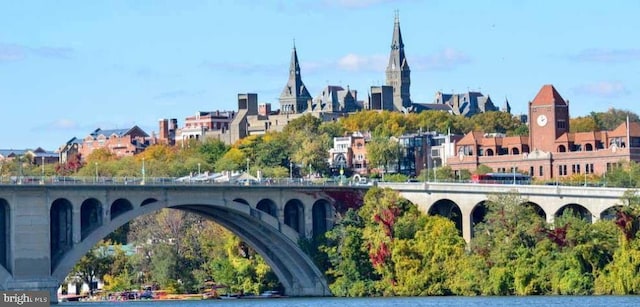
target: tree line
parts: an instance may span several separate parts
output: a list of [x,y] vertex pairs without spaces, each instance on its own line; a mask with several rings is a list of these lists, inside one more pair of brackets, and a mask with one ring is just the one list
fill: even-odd
[[318,250],[327,254],[328,261],[323,262],[333,294],[339,296],[422,296],[445,295],[539,295],[640,294],[640,240],[638,236],[640,221],[640,198],[634,189],[625,194],[613,219],[591,223],[582,219],[569,210],[549,224],[517,194],[491,196],[485,204],[486,214],[482,222],[474,225],[474,237],[468,246],[452,221],[444,217],[424,215],[412,204],[391,190],[374,188],[367,194],[363,207],[357,211],[346,211],[334,228],[326,234],[326,241],[318,245]]

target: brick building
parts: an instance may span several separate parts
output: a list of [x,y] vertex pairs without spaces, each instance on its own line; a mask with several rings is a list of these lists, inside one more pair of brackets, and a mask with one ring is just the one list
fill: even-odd
[[479,132],[469,132],[457,143],[455,157],[449,159],[447,164],[454,170],[467,169],[473,172],[481,163],[490,167],[495,171],[508,172],[516,171],[529,174],[535,178],[546,180],[580,174],[586,175],[593,174],[602,175],[613,166],[625,161],[640,161],[640,124],[625,122],[612,131],[599,131],[574,133],[570,132],[569,102],[565,101],[552,85],[544,85],[536,96],[529,104],[529,114],[528,118],[529,136],[520,136],[506,137],[502,135]]
[[99,128],[95,130],[83,139],[78,149],[78,152],[83,159],[97,149],[107,149],[118,157],[131,156],[143,151],[150,144],[149,135],[136,125],[127,129],[122,129],[104,130]]

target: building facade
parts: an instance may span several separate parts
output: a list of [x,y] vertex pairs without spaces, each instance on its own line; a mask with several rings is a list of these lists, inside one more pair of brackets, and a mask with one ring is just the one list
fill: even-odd
[[329,165],[332,170],[347,169],[355,174],[364,175],[369,175],[369,164],[367,158],[366,144],[370,139],[370,135],[359,132],[355,132],[351,134],[341,137],[334,137],[333,142],[333,147],[329,151]]
[[565,101],[553,86],[549,84],[543,86],[536,96],[529,104],[529,113],[528,117],[529,135],[507,137],[503,135],[487,133],[477,131],[466,134],[456,145],[456,153],[447,164],[455,170],[467,169],[473,172],[481,163],[499,172],[511,172],[515,171],[528,174],[539,179],[546,180],[576,175],[603,175],[614,166],[624,162],[633,161],[640,162],[640,124],[625,122],[612,131],[599,131],[574,133],[570,132],[569,102]]
[[149,135],[136,125],[127,129],[119,129],[105,130],[98,128],[85,137],[79,147],[78,151],[82,159],[86,158],[89,155],[96,149],[107,149],[118,157],[131,156],[143,151],[150,145]]

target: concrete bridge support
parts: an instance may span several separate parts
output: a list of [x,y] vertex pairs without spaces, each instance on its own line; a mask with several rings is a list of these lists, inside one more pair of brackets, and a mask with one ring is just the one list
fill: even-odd
[[46,195],[42,190],[26,189],[18,191],[13,199],[12,206],[9,217],[9,231],[14,234],[9,237],[9,248],[7,265],[4,274],[0,274],[0,281],[6,290],[32,291],[49,291],[52,302],[57,302],[57,290],[60,282],[51,277],[51,270],[49,234],[49,206]]

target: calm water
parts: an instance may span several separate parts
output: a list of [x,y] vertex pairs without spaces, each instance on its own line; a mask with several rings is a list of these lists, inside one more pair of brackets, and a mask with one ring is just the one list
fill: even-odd
[[226,307],[262,306],[273,307],[294,306],[309,307],[313,306],[332,307],[346,307],[365,306],[369,307],[384,306],[411,306],[464,307],[516,306],[520,307],[533,306],[556,306],[560,307],[587,306],[600,306],[604,307],[621,306],[640,306],[640,296],[534,296],[530,297],[437,297],[405,298],[299,298],[265,299],[212,300],[204,301],[149,301],[127,302],[72,302],[62,303],[58,306],[82,306],[105,307],[117,306],[121,307],[126,304],[130,304],[134,307],[158,306],[195,307],[205,306]]

